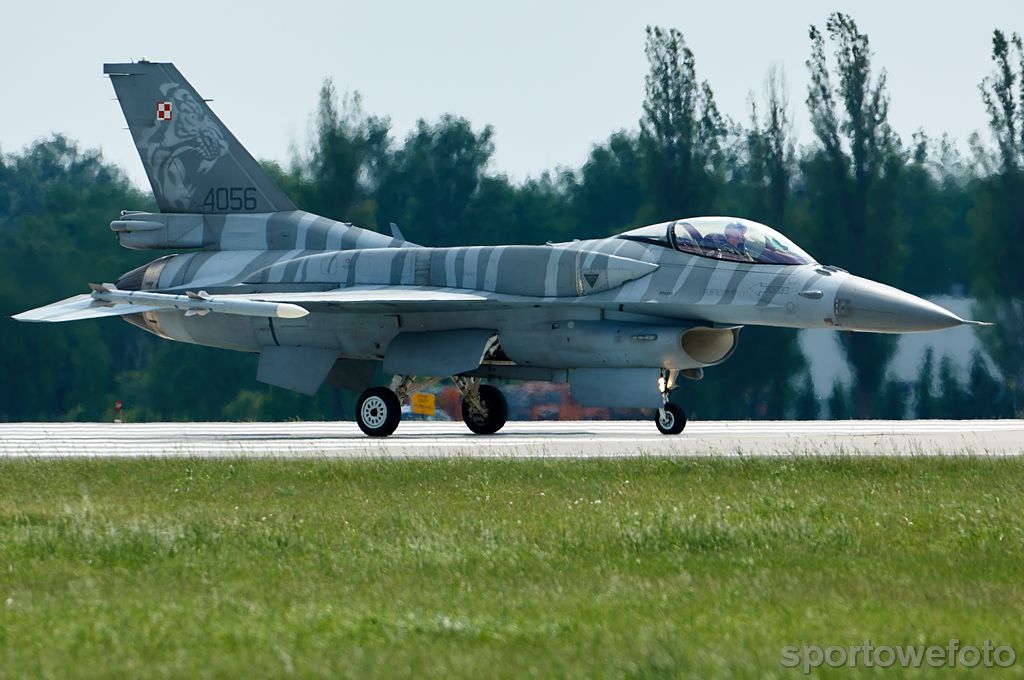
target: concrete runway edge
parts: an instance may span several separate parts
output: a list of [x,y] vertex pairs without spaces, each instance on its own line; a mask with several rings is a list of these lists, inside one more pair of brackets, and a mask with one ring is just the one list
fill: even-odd
[[963,455],[1015,456],[1024,454],[1024,420],[830,421],[726,421],[691,422],[680,436],[662,436],[651,421],[510,422],[495,436],[472,436],[461,422],[403,422],[395,434],[385,439],[368,439],[353,422],[211,423],[0,423],[0,457],[283,457],[338,458],[538,457],[731,456],[831,455],[938,456]]

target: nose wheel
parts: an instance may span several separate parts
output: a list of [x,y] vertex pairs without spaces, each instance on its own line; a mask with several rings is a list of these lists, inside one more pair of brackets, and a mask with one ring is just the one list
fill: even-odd
[[662,434],[669,435],[673,435],[681,433],[685,427],[687,422],[685,411],[680,407],[674,404],[666,403],[657,412],[655,416],[655,422],[658,429]]
[[655,424],[661,433],[667,435],[673,435],[681,433],[686,426],[687,420],[684,409],[669,402],[670,393],[677,388],[677,381],[680,371],[670,369],[663,369],[658,381],[658,386],[663,402],[662,407],[657,410],[655,417]]

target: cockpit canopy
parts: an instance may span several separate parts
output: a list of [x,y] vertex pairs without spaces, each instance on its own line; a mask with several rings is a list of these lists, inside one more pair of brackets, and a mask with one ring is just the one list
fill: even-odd
[[622,234],[620,238],[653,244],[704,257],[723,260],[761,264],[792,265],[813,264],[815,260],[790,240],[772,228],[754,221],[729,217],[699,217],[644,227]]

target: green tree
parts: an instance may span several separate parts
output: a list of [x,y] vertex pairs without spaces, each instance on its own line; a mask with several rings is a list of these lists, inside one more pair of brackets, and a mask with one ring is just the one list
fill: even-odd
[[815,390],[813,381],[809,372],[807,372],[796,396],[794,417],[798,420],[815,420],[821,417],[821,406]]
[[581,230],[580,237],[597,237],[626,230],[638,225],[638,214],[644,201],[645,193],[642,158],[639,138],[634,132],[618,131],[610,136],[605,143],[594,146],[580,171],[570,176],[568,191],[575,219]]
[[985,78],[979,86],[983,102],[989,117],[990,128],[995,139],[1002,173],[1007,176],[1021,169],[1024,146],[1024,112],[1021,107],[1022,93],[1017,90],[1024,74],[1024,44],[1020,35],[1015,33],[1008,39],[1000,29],[993,32],[992,47],[992,57],[996,67],[996,72]]
[[340,102],[332,81],[327,78],[321,87],[312,135],[307,152],[293,158],[291,180],[278,172],[272,172],[302,208],[333,219],[354,222],[371,228],[377,215],[374,198],[390,161],[390,122],[388,118],[369,115],[363,112],[360,94],[346,95]]
[[105,162],[97,150],[84,151],[60,134],[32,144],[23,153],[0,156],[0,292],[0,336],[4,341],[4,351],[0,355],[0,375],[4,375],[4,389],[0,391],[0,420],[99,418],[116,397],[114,375],[132,360],[133,330],[126,324],[94,321],[63,325],[23,324],[8,318],[13,314],[82,292],[87,282],[115,281],[119,274],[148,260],[152,256],[118,248],[108,226],[122,208],[149,208],[152,202],[135,190],[119,169]]
[[982,354],[976,350],[972,354],[968,377],[969,409],[964,417],[981,418],[988,418],[997,417],[1008,418],[1013,417],[1014,413],[1008,398],[1009,390],[990,371]]
[[145,348],[136,367],[117,374],[118,392],[124,400],[127,417],[136,420],[191,420],[204,421],[225,419],[240,420],[285,420],[296,419],[315,420],[350,419],[355,400],[354,395],[343,393],[340,389],[324,386],[312,397],[258,383],[256,379],[257,355],[163,340],[136,330],[137,340]]
[[906,418],[907,407],[908,387],[903,381],[888,376],[884,381],[878,402],[878,417],[894,421]]
[[391,166],[380,188],[378,215],[382,222],[393,221],[408,225],[404,232],[413,241],[431,246],[454,245],[475,242],[478,225],[468,222],[467,215],[479,189],[494,150],[492,127],[486,126],[477,133],[466,119],[447,114],[433,125],[421,119],[405,141],[403,147],[395,152]]
[[532,244],[571,239],[576,232],[563,178],[553,178],[549,173],[543,173],[539,178],[528,180],[517,186],[504,175],[485,175],[481,177],[478,191],[471,197],[461,222],[472,227],[472,234],[465,239],[475,245],[507,244],[511,242]]
[[[815,25],[810,27],[811,57],[807,63],[811,76],[807,101],[818,146],[806,160],[804,170],[810,202],[810,216],[815,224],[813,250],[822,261],[845,267],[873,280],[896,281],[903,261],[903,236],[896,215],[897,180],[902,164],[898,141],[887,123],[889,102],[885,71],[872,78],[869,38],[859,31],[852,17],[836,12],[828,17],[825,34],[834,45],[834,74],[826,56],[826,37]],[[852,398],[855,417],[870,418],[876,406],[886,369],[896,349],[896,338],[885,334],[843,333],[839,340],[853,372]]]
[[849,391],[840,380],[836,379],[833,384],[833,387],[828,400],[829,412],[829,418],[833,420],[841,420],[850,419],[852,415],[852,410]]
[[741,331],[739,345],[735,353],[723,364],[706,369],[704,378],[698,382],[685,381],[681,383],[679,401],[693,416],[708,419],[780,419],[792,417],[797,408],[798,389],[808,378],[806,361],[797,341],[797,331],[791,329],[756,326],[748,326]]
[[936,398],[934,390],[934,351],[930,345],[925,352],[914,389],[915,399],[915,413],[917,419],[930,419],[936,417]]
[[711,213],[721,180],[721,141],[725,133],[725,125],[715,103],[710,84],[697,80],[694,56],[678,30],[647,27],[646,53],[649,66],[640,135],[648,197],[643,220],[648,222]]
[[970,396],[959,378],[957,368],[954,361],[948,356],[944,356],[940,363],[938,377],[939,381],[940,395],[938,401],[938,417],[949,419],[962,419],[974,415],[970,408],[969,403]]
[[992,327],[978,330],[979,339],[1000,370],[1010,390],[1014,413],[1020,414],[1024,405],[1024,275],[1018,261],[1019,244],[1024,243],[1024,106],[1024,50],[1019,33],[1008,38],[997,29],[993,34],[992,55],[997,70],[980,83],[981,95],[989,117],[989,126],[996,145],[995,157],[998,170],[996,175],[979,180],[975,185],[975,206],[968,219],[974,236],[976,315],[996,324]]
[[778,228],[785,228],[791,193],[791,187],[796,169],[795,152],[784,74],[778,67],[769,69],[764,88],[764,115],[759,115],[756,102],[752,97],[750,127],[746,135],[748,162],[745,177],[750,189],[748,195],[745,215]]
[[921,131],[914,134],[914,143],[909,159],[899,176],[897,218],[901,223],[898,231],[905,234],[910,247],[900,278],[894,281],[901,288],[919,295],[949,294],[954,289],[965,291],[971,280],[970,258],[964,255],[970,251],[970,236],[966,222],[971,203],[968,174],[963,171],[963,162],[949,138],[931,140]]

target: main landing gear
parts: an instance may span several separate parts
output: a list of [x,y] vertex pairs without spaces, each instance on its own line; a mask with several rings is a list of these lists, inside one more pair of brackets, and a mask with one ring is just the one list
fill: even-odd
[[663,403],[655,415],[655,424],[661,433],[667,435],[673,435],[681,433],[685,427],[687,422],[685,411],[677,405],[669,402],[670,393],[675,390],[677,386],[676,382],[679,374],[679,370],[665,369],[659,378],[658,385]]
[[[372,387],[364,391],[357,400],[355,412],[357,424],[364,433],[372,437],[387,437],[395,431],[401,419],[401,404],[408,396],[413,381],[411,376],[395,376],[390,387]],[[481,384],[477,378],[455,376],[451,379],[463,394],[462,412],[464,421],[469,429],[476,434],[492,434],[503,428],[508,416],[508,404],[502,392],[494,386]]]
[[507,421],[508,413],[508,407],[506,399],[500,390],[493,386],[480,384],[478,379],[455,376],[453,380],[463,394],[462,413],[463,419],[468,428],[474,433],[487,435],[495,433],[502,428]]
[[387,437],[396,430],[401,418],[401,404],[397,395],[390,388],[380,386],[369,388],[362,393],[356,403],[356,420],[361,430],[370,437]]

